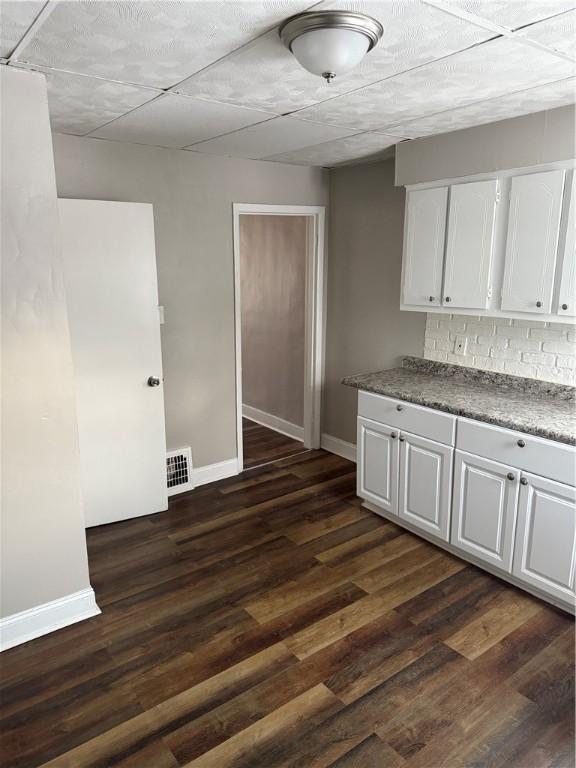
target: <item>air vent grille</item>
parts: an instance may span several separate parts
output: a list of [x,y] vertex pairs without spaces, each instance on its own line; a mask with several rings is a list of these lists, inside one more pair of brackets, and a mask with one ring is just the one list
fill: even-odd
[[169,496],[192,489],[194,486],[192,482],[192,465],[191,448],[189,447],[168,452],[166,457],[167,487]]

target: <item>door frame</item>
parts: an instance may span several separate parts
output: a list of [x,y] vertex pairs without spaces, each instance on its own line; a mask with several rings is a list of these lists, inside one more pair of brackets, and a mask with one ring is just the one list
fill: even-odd
[[304,415],[303,440],[305,448],[315,449],[320,447],[321,433],[321,399],[324,377],[325,355],[326,303],[325,234],[325,206],[297,205],[278,205],[233,203],[234,300],[236,395],[236,433],[238,472],[243,472],[242,396],[241,313],[240,252],[240,215],[308,216],[310,221],[308,228],[308,243],[306,264],[305,315]]

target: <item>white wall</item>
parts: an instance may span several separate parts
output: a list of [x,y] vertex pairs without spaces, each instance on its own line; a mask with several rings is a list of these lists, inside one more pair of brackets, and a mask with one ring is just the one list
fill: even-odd
[[234,458],[236,453],[234,317],[232,222],[232,202],[250,203],[326,205],[328,201],[328,173],[322,170],[264,162],[239,160],[184,151],[60,135],[54,135],[54,145],[58,194],[65,197],[152,202],[154,210],[160,301],[165,307],[165,324],[162,329],[167,439],[168,449],[191,445],[195,467]]
[[0,72],[1,97],[2,219],[2,578],[0,616],[9,616],[90,587],[80,489],[79,451],[70,344],[60,257],[56,190],[45,81],[42,75],[1,67]]

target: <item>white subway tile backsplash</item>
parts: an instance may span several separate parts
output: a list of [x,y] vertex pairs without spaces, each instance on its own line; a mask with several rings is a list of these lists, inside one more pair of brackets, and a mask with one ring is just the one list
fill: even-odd
[[[429,359],[571,385],[576,384],[576,330],[573,325],[540,321],[514,320],[486,317],[454,315],[427,315],[424,357]],[[454,354],[456,335],[467,337],[466,355]]]

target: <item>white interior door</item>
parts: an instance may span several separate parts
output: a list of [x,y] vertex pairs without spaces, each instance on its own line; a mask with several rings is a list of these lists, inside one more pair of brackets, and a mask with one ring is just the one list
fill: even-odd
[[487,308],[494,239],[498,185],[497,179],[479,182],[453,185],[450,191],[450,196],[443,298],[443,304],[458,308],[477,308],[482,309]]
[[[157,284],[152,205],[148,204],[84,200],[59,200],[65,283],[76,385],[83,493],[86,525],[92,526],[154,513],[168,508],[165,470],[165,431]],[[148,377],[158,378],[159,385],[149,386]]]

